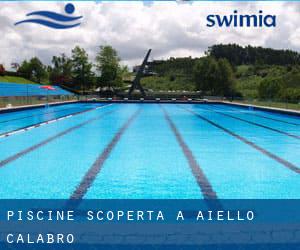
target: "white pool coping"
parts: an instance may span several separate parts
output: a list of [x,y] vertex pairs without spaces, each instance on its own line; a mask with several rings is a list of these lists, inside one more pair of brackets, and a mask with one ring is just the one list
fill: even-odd
[[[300,115],[300,111],[293,109],[277,108],[275,107],[256,105],[237,102],[233,102],[221,100],[207,100],[203,101],[189,100],[185,101],[177,100],[172,100],[170,101],[166,101],[166,103],[196,103],[208,103],[215,102],[213,103],[219,102],[217,103],[223,104],[222,103],[230,105],[246,107],[251,107],[268,111],[280,112],[282,113]],[[46,105],[46,103],[41,104],[26,105],[20,106],[15,106],[8,108],[0,108],[0,112],[3,111],[16,111],[26,109],[42,107]],[[99,102],[122,103],[128,103],[135,102],[133,103],[140,102],[150,103],[165,102],[161,98],[158,102],[158,100],[125,100],[102,100]],[[49,103],[49,106],[56,105],[74,103],[79,103],[82,101],[73,100],[71,101],[66,101]],[[93,102],[94,101],[86,100],[89,102]]]
[[300,115],[300,111],[293,109],[289,109],[279,108],[267,106],[257,105],[241,103],[238,102],[222,101],[222,103],[231,105],[247,107],[252,107],[260,109],[268,110],[277,112],[288,113],[292,113]]
[[[26,109],[42,107],[46,105],[48,103],[43,103],[41,104],[24,105],[20,106],[14,106],[7,108],[9,107],[1,108],[0,107],[0,112],[3,111],[7,111],[14,110],[16,111]],[[56,105],[72,103],[76,103],[78,102],[77,100],[73,100],[71,101],[54,102],[48,104],[49,106]]]

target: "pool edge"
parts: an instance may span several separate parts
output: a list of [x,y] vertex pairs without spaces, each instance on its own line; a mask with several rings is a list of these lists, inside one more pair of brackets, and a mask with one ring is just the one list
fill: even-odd
[[[0,114],[3,113],[7,113],[19,111],[30,109],[40,108],[45,106],[47,104],[45,103],[41,104],[37,104],[31,105],[20,106],[8,108],[0,108]],[[56,102],[50,103],[47,105],[52,106],[57,106],[67,104],[79,103],[79,101],[75,100],[77,101],[70,101]]]
[[[79,101],[75,100],[76,101],[67,101],[61,102],[49,103],[49,106],[55,106],[68,104],[81,103],[124,103],[128,104],[132,103],[147,104],[160,104],[158,103],[165,104],[223,104],[231,106],[235,106],[245,108],[250,108],[258,110],[267,111],[275,113],[279,113],[284,114],[291,115],[299,117],[300,115],[300,111],[288,109],[279,108],[264,106],[253,105],[227,101],[217,100],[175,100],[177,101],[171,100],[115,100],[84,100]],[[46,105],[44,104],[39,104],[35,105],[31,105],[21,106],[9,108],[0,108],[0,113],[6,113],[25,110],[30,109],[40,108]]]
[[220,104],[224,104],[228,105],[241,107],[245,108],[249,108],[249,107],[253,108],[257,110],[267,111],[271,112],[276,113],[286,114],[296,116],[300,116],[300,111],[288,109],[278,108],[275,107],[261,106],[249,104],[237,103],[238,102],[221,101]]

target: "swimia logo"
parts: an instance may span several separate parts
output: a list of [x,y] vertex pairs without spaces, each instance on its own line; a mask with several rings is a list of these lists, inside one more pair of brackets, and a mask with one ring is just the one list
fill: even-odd
[[70,3],[68,3],[65,7],[64,9],[65,13],[63,14],[58,13],[50,11],[44,11],[46,10],[32,12],[27,14],[26,16],[34,18],[27,19],[18,22],[14,24],[17,25],[29,23],[33,23],[51,28],[56,29],[67,29],[76,27],[80,25],[81,23],[77,21],[83,17],[81,16],[73,16],[72,14],[74,13],[75,9],[74,5]]
[[232,14],[228,15],[219,15],[211,14],[206,17],[207,22],[206,26],[209,27],[276,27],[276,16],[274,15],[264,15],[263,11],[259,10],[258,14],[244,14],[246,15],[239,14],[237,10],[234,10]]

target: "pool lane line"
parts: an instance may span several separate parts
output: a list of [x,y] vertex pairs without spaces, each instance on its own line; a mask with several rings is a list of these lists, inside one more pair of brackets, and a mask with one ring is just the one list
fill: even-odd
[[39,123],[29,125],[25,127],[20,128],[7,132],[0,134],[0,138],[6,137],[20,132],[24,132],[29,130],[33,128],[35,128],[58,121],[77,115],[94,110],[107,106],[109,106],[112,104],[108,104],[98,107],[89,109],[81,111],[80,111],[62,116],[49,120]]
[[[255,116],[271,120],[287,124],[298,126],[300,126],[300,124],[298,123],[289,122],[274,118],[272,118],[262,115],[250,113],[247,111],[248,112],[243,112],[243,114]],[[227,107],[230,110],[235,111],[239,111],[237,110]],[[211,106],[213,106],[217,107],[217,106],[212,104]]]
[[90,119],[84,122],[74,126],[61,132],[46,139],[42,141],[41,142],[27,148],[5,159],[0,161],[0,168],[1,168],[14,161],[33,151],[34,151],[43,146],[55,140],[72,132],[73,131],[78,129],[88,124],[98,120],[102,118],[107,115],[111,114],[112,113],[116,111],[114,110],[112,111],[108,111],[96,117]]
[[165,108],[161,105],[160,106],[164,114],[164,116],[167,122],[175,136],[177,141],[181,148],[187,160],[192,173],[203,195],[204,199],[212,200],[213,199],[218,199],[217,195],[212,186],[201,167],[196,160],[191,150],[185,142],[175,124],[170,117],[170,116]]
[[109,143],[97,158],[89,169],[86,173],[82,179],[80,183],[72,194],[69,199],[72,200],[82,200],[82,199],[85,195],[90,187],[91,187],[97,176],[101,170],[105,162],[108,158],[113,149],[117,144],[120,140],[125,132],[132,123],[140,113],[141,112],[141,108],[140,108],[135,112],[133,113],[121,128],[117,132]]
[[300,174],[300,168],[295,165],[292,163],[274,154],[259,146],[253,142],[241,136],[222,126],[199,114],[193,111],[183,107],[179,107],[190,113],[216,127],[230,135],[248,145],[272,159],[276,161],[285,167],[293,171],[298,174]]
[[296,139],[300,140],[300,136],[295,135],[284,131],[267,126],[259,123],[254,122],[241,118],[228,114],[224,113],[223,112],[208,108],[205,109],[208,110],[209,110],[221,115],[244,122],[250,124],[267,129],[271,131],[279,133],[290,137]]
[[43,122],[31,125],[13,130],[0,134],[0,139],[6,137],[19,133],[28,131],[32,129],[36,128],[49,124],[66,119],[74,116],[78,115],[95,110],[106,107],[110,106],[113,104],[108,104],[98,107],[89,109],[77,112],[63,116],[53,119]]
[[[21,117],[8,120],[0,121],[0,125],[2,123],[6,123],[8,122],[20,120],[32,117],[40,116],[49,114],[58,113],[66,110],[75,109],[77,108],[78,110],[78,107],[74,107],[72,108],[62,109],[60,110],[48,112],[42,113],[38,113],[34,115],[25,116]],[[88,106],[87,104],[86,106]]]
[[285,121],[278,119],[272,118],[265,116],[257,114],[246,113],[246,114],[255,116],[271,120],[287,124],[291,125],[300,126],[300,124],[298,123],[294,123]]

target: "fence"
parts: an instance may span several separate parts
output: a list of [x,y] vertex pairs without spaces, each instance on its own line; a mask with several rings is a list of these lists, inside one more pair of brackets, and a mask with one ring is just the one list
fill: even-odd
[[244,104],[247,104],[260,106],[264,106],[277,108],[286,109],[300,110],[300,100],[293,100],[295,101],[286,100],[268,99],[250,99],[234,98],[233,101]]
[[54,90],[41,89],[42,85],[36,84],[28,84],[6,83],[0,83],[0,108],[6,107],[17,106],[30,105],[46,103],[75,100],[78,98],[74,94],[61,88],[58,86],[54,86]]

